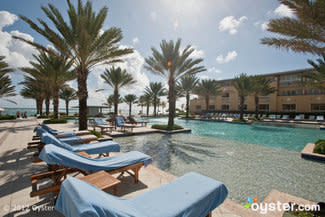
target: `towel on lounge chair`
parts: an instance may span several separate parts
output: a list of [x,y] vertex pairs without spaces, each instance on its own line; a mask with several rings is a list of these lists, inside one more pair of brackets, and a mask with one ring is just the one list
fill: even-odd
[[120,146],[118,143],[111,141],[104,141],[93,143],[87,144],[71,145],[66,143],[52,135],[48,133],[42,135],[42,142],[46,144],[52,144],[65,149],[75,152],[81,152],[83,151],[88,153],[89,154],[99,154],[111,152],[120,152]]
[[39,156],[39,158],[48,164],[56,165],[56,164],[79,169],[83,170],[94,171],[99,171],[103,170],[108,171],[117,169],[131,165],[143,162],[145,167],[152,162],[152,158],[147,155],[137,151],[133,151],[121,154],[116,156],[96,158],[97,159],[88,158],[80,155],[76,153],[60,147],[51,144],[44,146],[44,147]]
[[113,217],[117,216],[122,217],[177,217],[205,217],[217,207],[225,201],[228,191],[223,183],[196,173],[191,172],[167,184],[129,199],[119,198],[109,194],[88,183],[70,176],[62,183],[60,192],[56,202],[55,209],[63,214],[67,217],[77,216],[84,217],[88,216],[99,217]]
[[111,125],[109,125],[102,120],[102,118],[95,118],[93,119],[95,124],[96,125],[109,126]]
[[[69,137],[76,136],[76,133],[74,132],[60,132],[51,128],[44,124],[42,124],[41,127],[45,130],[53,135],[59,135],[63,137]],[[37,134],[36,136],[38,136]]]

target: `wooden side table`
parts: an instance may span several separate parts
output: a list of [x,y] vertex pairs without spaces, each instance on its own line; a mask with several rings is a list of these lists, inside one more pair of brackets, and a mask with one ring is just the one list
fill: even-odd
[[118,196],[118,185],[119,183],[120,185],[121,181],[117,179],[108,173],[104,171],[100,171],[80,178],[79,179],[89,183],[103,190],[111,188],[115,189],[114,190],[114,195],[117,196]]

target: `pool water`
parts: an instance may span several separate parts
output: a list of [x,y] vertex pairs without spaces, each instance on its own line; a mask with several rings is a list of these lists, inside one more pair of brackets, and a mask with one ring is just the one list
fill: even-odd
[[[245,124],[207,121],[189,120],[175,119],[175,123],[184,127],[192,129],[192,134],[195,135],[211,137],[242,142],[256,144],[301,151],[307,143],[314,142],[320,138],[325,139],[325,131],[317,129],[288,127],[282,126],[271,126],[259,124],[251,124],[253,125]],[[153,118],[149,120],[151,124],[167,124],[167,118]]]
[[[229,191],[229,198],[243,204],[249,196],[259,198],[261,202],[273,188],[283,192],[317,202],[325,200],[325,164],[301,159],[298,149],[308,140],[314,141],[320,134],[314,130],[280,127],[281,129],[271,127],[257,126],[263,129],[256,129],[256,126],[251,126],[223,123],[192,121],[176,120],[176,123],[192,128],[192,133],[176,134],[172,135],[154,134],[115,138],[114,140],[120,143],[123,152],[138,150],[153,157],[153,165],[172,174],[179,176],[191,171],[195,171],[225,183]],[[151,119],[151,123],[164,122],[168,119]],[[255,130],[269,138],[263,140]],[[297,145],[293,141],[299,141],[298,136],[304,140]],[[255,132],[255,136],[246,134]],[[283,139],[276,138],[281,134]],[[265,144],[254,144],[261,141]],[[248,142],[251,137],[253,142]]]

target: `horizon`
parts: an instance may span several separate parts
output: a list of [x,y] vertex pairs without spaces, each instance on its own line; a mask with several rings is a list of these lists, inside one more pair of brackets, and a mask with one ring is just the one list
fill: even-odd
[[[306,59],[314,60],[318,57],[308,54],[302,54],[266,46],[259,43],[260,39],[271,34],[266,31],[267,23],[270,19],[285,16],[290,17],[294,16],[290,10],[282,5],[276,0],[262,0],[257,2],[252,0],[239,3],[233,0],[216,2],[210,1],[189,0],[186,5],[182,0],[170,1],[133,1],[129,0],[121,2],[103,0],[99,1],[91,1],[96,11],[105,6],[110,9],[104,25],[105,29],[115,26],[122,29],[123,37],[120,45],[133,47],[135,51],[125,63],[119,64],[135,77],[138,83],[130,88],[122,88],[121,95],[133,93],[139,96],[150,81],[162,81],[165,86],[167,81],[159,76],[151,74],[143,68],[145,58],[151,55],[151,47],[158,48],[162,39],[171,40],[182,39],[182,48],[189,44],[194,47],[195,51],[191,56],[203,58],[203,65],[208,71],[197,74],[200,79],[230,79],[243,72],[249,75],[273,73],[307,68],[311,68]],[[19,103],[15,105],[0,98],[0,107],[18,108],[22,104],[28,108],[36,107],[34,100],[23,98],[18,94],[23,85],[17,85],[23,78],[23,73],[16,68],[27,66],[32,58],[33,48],[10,37],[14,35],[20,35],[48,46],[47,41],[34,31],[17,16],[21,14],[28,17],[35,21],[38,17],[45,19],[44,14],[41,9],[41,5],[46,6],[51,0],[39,0],[31,2],[25,7],[17,7],[19,0],[5,1],[0,5],[0,39],[5,43],[0,43],[0,49],[11,67],[15,67],[15,72],[10,74],[18,96],[9,98]],[[97,66],[90,74],[88,78],[88,105],[100,105],[106,101],[106,97],[112,92],[100,77],[105,68],[110,66]],[[66,16],[67,5],[65,1],[56,1],[55,6]],[[184,97],[176,103],[178,107],[185,102]],[[77,90],[77,83],[73,81],[68,83]],[[120,109],[127,109],[127,105],[122,102]],[[98,92],[94,90],[103,88],[109,91]],[[71,106],[77,106],[79,101],[72,101]],[[64,102],[60,99],[60,108],[64,108]],[[76,0],[71,2],[76,5]],[[166,102],[166,97],[161,98]]]

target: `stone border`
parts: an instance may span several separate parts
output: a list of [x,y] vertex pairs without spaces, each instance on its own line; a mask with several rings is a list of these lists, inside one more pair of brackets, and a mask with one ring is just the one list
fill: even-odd
[[187,128],[183,128],[185,129],[174,130],[170,131],[164,130],[158,130],[159,133],[167,134],[171,134],[184,133],[190,133],[191,131],[191,129]]
[[309,160],[320,161],[325,163],[325,155],[320,154],[316,153],[313,153],[313,151],[315,146],[316,145],[312,143],[308,143],[301,152],[301,158]]
[[178,130],[168,131],[156,129],[150,128],[154,130],[150,131],[136,132],[128,132],[121,134],[110,135],[110,137],[116,138],[119,137],[136,136],[139,135],[152,134],[156,133],[169,134],[186,133],[192,132],[191,131],[191,129],[187,128]]

